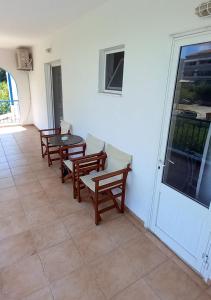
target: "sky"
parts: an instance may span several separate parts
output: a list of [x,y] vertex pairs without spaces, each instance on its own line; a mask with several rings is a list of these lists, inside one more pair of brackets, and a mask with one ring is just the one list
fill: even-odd
[[186,56],[191,54],[194,53],[201,51],[208,50],[210,49],[211,51],[211,42],[209,42],[205,43],[197,44],[193,45],[183,46],[182,49],[181,54],[181,58],[185,58]]

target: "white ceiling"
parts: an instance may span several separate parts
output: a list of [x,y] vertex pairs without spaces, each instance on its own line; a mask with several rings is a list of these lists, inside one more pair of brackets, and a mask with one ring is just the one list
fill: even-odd
[[66,26],[79,17],[90,10],[102,4],[108,0],[32,0],[0,0],[0,8],[1,12],[0,17],[0,47],[15,47],[23,45],[33,45],[36,41],[61,29]]

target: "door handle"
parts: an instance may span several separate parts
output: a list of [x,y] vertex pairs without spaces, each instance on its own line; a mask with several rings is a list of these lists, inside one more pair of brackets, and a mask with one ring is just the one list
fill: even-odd
[[168,160],[169,163],[175,165],[175,162],[171,161],[173,160]]

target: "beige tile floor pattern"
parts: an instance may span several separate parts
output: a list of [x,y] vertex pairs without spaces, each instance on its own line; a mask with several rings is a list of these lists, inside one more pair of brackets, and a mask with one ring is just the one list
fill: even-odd
[[59,176],[59,168],[57,164],[48,169],[46,160],[41,159],[40,152],[39,136],[35,126],[0,128],[0,300],[101,300],[105,299],[130,300],[211,300],[211,289],[188,267],[169,250],[156,238],[146,230],[127,213],[123,216],[118,214],[114,211],[103,216],[103,221],[97,228],[94,224],[92,206],[84,192],[84,202],[79,204],[72,197],[72,187],[70,183],[61,184]]

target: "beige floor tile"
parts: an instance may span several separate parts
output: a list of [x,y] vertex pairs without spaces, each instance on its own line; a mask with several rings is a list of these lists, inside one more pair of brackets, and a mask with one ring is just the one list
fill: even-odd
[[121,217],[116,219],[105,223],[103,225],[103,223],[99,226],[104,226],[106,230],[113,240],[115,242],[119,245],[120,245],[126,242],[140,234],[140,231],[129,221],[123,216]]
[[204,292],[205,293],[203,293],[195,300],[211,300],[211,296],[208,294]]
[[167,246],[165,246],[163,242],[157,238],[154,234],[147,230],[145,232],[146,237],[150,239],[163,253],[164,251],[164,254],[171,258],[172,256],[173,258],[174,254]]
[[135,215],[131,215],[133,214],[131,213],[126,209],[125,216],[136,228],[144,232],[146,231],[145,226],[144,228],[144,223],[140,220]]
[[96,225],[94,224],[93,220],[90,215],[88,211],[89,210],[83,209],[82,210],[75,212],[68,216],[63,218],[62,221],[70,234],[73,236],[80,233],[85,232],[92,228],[95,228]]
[[76,271],[72,272],[69,276],[62,279],[53,283],[52,286],[52,291],[54,296],[54,300],[105,300],[104,296],[100,290],[97,286],[89,271],[84,267]]
[[44,288],[28,296],[23,298],[23,300],[53,300],[53,298],[50,290],[47,286],[46,288]]
[[100,259],[91,264],[91,269],[95,274],[95,278],[98,285],[108,299],[109,299],[126,288],[137,280],[137,277],[134,271],[133,266],[128,258],[122,250],[119,248],[104,256]]
[[49,169],[37,170],[39,171],[34,171],[35,176],[36,174],[37,179],[42,180],[46,179],[47,178],[57,178],[58,180],[58,175],[56,173],[53,169],[47,168]]
[[24,214],[19,214],[21,215],[16,215],[4,217],[5,218],[0,218],[0,240],[1,240],[8,237],[13,235],[18,234],[24,231],[27,231],[29,227],[29,225],[26,218]]
[[114,300],[160,300],[155,294],[152,290],[145,282],[143,279],[141,279],[124,290],[113,298],[111,299]]
[[51,223],[47,225],[42,226],[44,225],[33,227],[31,230],[32,234],[37,250],[42,250],[58,244],[66,240],[67,239],[69,239],[69,235],[66,229],[62,223],[58,221],[57,222]]
[[185,272],[190,276],[193,281],[195,281],[195,283],[199,285],[202,289],[206,289],[208,287],[205,281],[196,273],[187,265],[175,255],[172,258],[173,261]]
[[[9,161],[9,165],[11,168],[15,168],[20,166],[24,166],[28,165],[28,162],[26,158],[21,158],[23,159],[11,160]],[[18,151],[17,153],[22,153]]]
[[6,177],[8,178],[4,178],[0,179],[0,189],[3,189],[8,188],[14,186],[14,182],[12,177]]
[[158,296],[163,300],[190,300],[195,299],[201,294],[202,290],[193,280],[174,263],[172,261],[168,261],[161,265],[155,270],[146,277],[147,282]]
[[10,169],[9,168],[9,164],[7,162],[3,162],[1,163],[0,164],[0,170]]
[[12,167],[11,169],[11,173],[14,175],[12,176],[23,174],[31,173],[32,172],[32,168],[31,170],[30,166],[26,165],[28,166],[24,166]]
[[2,217],[6,217],[12,215],[19,215],[24,213],[22,206],[19,199],[9,199],[11,200],[4,201],[0,201],[0,218]]
[[47,166],[48,168],[47,161],[42,161],[44,162],[37,162],[34,164],[30,164],[31,169],[34,171],[42,170],[46,170]]
[[2,268],[10,265],[24,258],[24,257],[33,255],[36,252],[32,237],[30,232],[28,231],[27,231],[10,237],[5,239],[0,242],[0,268]]
[[13,265],[2,270],[0,275],[2,279],[2,293],[11,296],[16,296],[18,300],[21,297],[27,296],[40,289],[46,286],[47,282],[44,276],[40,260],[39,260],[38,256],[34,255],[29,257],[28,257]]
[[0,170],[0,179],[10,177],[12,176],[10,169],[2,169],[4,170]]
[[122,249],[124,252],[128,257],[133,267],[134,271],[136,271],[136,274],[140,277],[148,273],[165,261],[166,261],[167,257],[162,253],[160,249],[155,246],[151,241],[144,236],[144,234],[139,234],[141,235],[137,238],[131,240],[122,246]]
[[14,186],[9,188],[3,189],[1,189],[0,197],[0,201],[6,201],[12,199],[18,199],[19,195],[18,194],[17,188]]
[[7,160],[12,162],[13,161],[19,160],[20,159],[24,159],[25,157],[26,156],[22,153],[16,154],[8,154],[6,153]]
[[58,218],[55,212],[50,205],[45,205],[29,210],[25,211],[27,220],[28,220],[29,224],[34,226],[37,225],[49,223],[54,221]]
[[46,275],[50,282],[57,280],[72,272],[74,270],[80,267],[82,263],[82,259],[79,253],[72,240],[68,240],[56,246],[47,249],[39,253],[44,269],[44,271]]
[[87,263],[88,262],[97,259],[101,256],[111,251],[116,247],[116,242],[115,244],[107,233],[103,228],[99,226],[92,229],[88,231],[86,231],[78,235],[75,235],[73,238],[77,247],[78,248],[81,255]]
[[37,179],[34,173],[27,173],[25,174],[21,174],[13,176],[15,184],[18,185],[22,185],[34,182],[35,181],[37,181]]
[[20,196],[23,196],[28,195],[33,193],[42,192],[43,190],[39,182],[38,181],[34,181],[34,182],[18,186],[17,187],[18,192]]
[[207,291],[206,289],[207,294],[211,296],[211,286],[208,286]]
[[15,186],[11,187],[5,189],[1,189],[0,198],[0,202],[3,201],[7,201],[11,199],[18,199],[19,195],[18,196],[18,192]]
[[64,217],[70,214],[78,211],[82,209],[82,207],[78,201],[74,199],[70,198],[71,199],[57,199],[57,200],[53,202],[53,205],[54,209],[59,217]]
[[27,195],[20,198],[22,205],[25,211],[29,211],[29,212],[36,208],[37,208],[44,205],[44,206],[50,204],[49,201],[49,200],[45,192],[43,191],[41,192],[39,192]]

